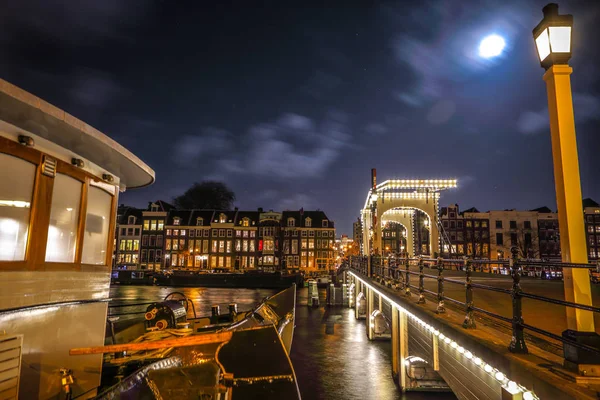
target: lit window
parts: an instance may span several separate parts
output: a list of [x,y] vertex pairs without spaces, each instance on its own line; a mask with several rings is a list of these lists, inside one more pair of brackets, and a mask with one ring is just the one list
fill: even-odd
[[249,250],[250,252],[254,252],[255,250],[255,242],[254,240],[250,240],[249,243]]
[[82,263],[89,264],[104,265],[106,262],[106,253],[108,241],[109,220],[111,214],[112,196],[103,190],[94,186],[90,186],[88,193],[86,222],[85,225],[85,233],[82,256]]
[[227,216],[223,213],[221,213],[219,217],[219,222],[222,223],[226,223],[227,221]]
[[182,236],[185,236],[186,234],[186,230],[184,229],[183,228],[180,232],[181,237]]
[[243,218],[242,221],[242,226],[247,227],[249,226],[249,219],[247,218]]
[[163,230],[164,228],[164,220],[158,220],[158,230]]
[[202,226],[203,224],[203,219],[202,217],[198,217],[196,220],[196,225],[198,226]]
[[36,166],[24,160],[5,154],[0,153],[0,180],[2,184],[0,188],[0,261],[11,261],[24,260],[29,226],[30,210]]
[[151,220],[150,227],[151,230],[157,230],[157,220]]
[[148,220],[144,220],[143,229],[146,230],[150,230],[150,221]]
[[77,237],[80,201],[83,183],[63,174],[57,174],[54,183],[47,243],[45,260],[49,262],[74,262],[75,258],[75,249]]
[[180,225],[180,219],[179,217],[175,217],[173,221],[173,224],[177,226]]

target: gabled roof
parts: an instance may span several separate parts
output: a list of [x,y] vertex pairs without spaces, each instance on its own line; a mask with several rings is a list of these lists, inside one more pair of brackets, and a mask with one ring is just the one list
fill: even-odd
[[[190,226],[210,226],[215,212],[214,210],[191,210],[191,214],[190,218],[189,223]],[[202,218],[202,223],[201,225],[197,225],[197,222],[198,218]]]
[[591,207],[600,207],[600,203],[599,205],[597,202],[590,198],[587,198],[583,200],[583,206],[584,208]]
[[128,224],[128,216],[136,216],[136,224],[142,224],[142,210],[131,206],[119,205],[117,212],[117,224],[124,225]]
[[287,222],[289,218],[293,218],[295,221],[295,227],[306,227],[306,219],[309,218],[312,222],[310,227],[319,228],[323,228],[322,224],[324,220],[328,220],[328,224],[327,228],[334,228],[334,222],[328,219],[326,215],[323,211],[318,210],[316,211],[303,211],[301,214],[301,211],[284,211],[282,214],[282,224],[287,227]]
[[180,220],[179,225],[182,226],[186,226],[190,225],[190,218],[193,210],[181,210],[173,209],[168,212],[166,221],[164,225],[174,225],[174,221],[177,217]]
[[151,211],[151,207],[153,203],[154,204],[158,205],[159,211],[167,212],[176,208],[172,205],[162,200],[158,200],[156,201],[148,203],[148,207],[146,211]]
[[470,208],[465,210],[459,213],[462,215],[464,215],[464,213],[479,213],[480,211],[474,207],[472,207]]
[[211,222],[215,223],[215,220],[218,224],[220,221],[220,215],[223,214],[226,216],[226,223],[234,223],[234,222],[236,218],[236,214],[239,212],[236,210],[214,210],[213,221]]
[[254,226],[258,225],[260,214],[258,211],[238,211],[236,216],[235,225],[241,225],[241,223],[244,218],[248,218],[250,222],[249,224],[250,226]]

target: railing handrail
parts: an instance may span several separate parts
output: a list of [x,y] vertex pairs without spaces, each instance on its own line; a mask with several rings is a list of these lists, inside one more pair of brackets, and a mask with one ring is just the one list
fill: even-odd
[[[548,261],[524,259],[519,259],[518,261],[521,265],[530,266],[541,266],[567,268],[600,268],[600,260],[596,262],[580,263],[573,263],[558,261]],[[474,264],[487,264],[510,265],[510,259],[495,260],[466,258]],[[417,262],[421,260],[425,262],[437,262],[439,258],[419,257],[398,257],[394,259],[398,262],[409,260],[410,261]],[[455,259],[457,258],[441,258],[443,263],[455,264],[459,264],[463,263],[465,258]],[[388,257],[377,256],[373,257],[386,258]]]
[[[528,298],[538,301],[579,309],[595,313],[600,313],[599,307],[561,300],[522,291],[520,284],[521,273],[528,265],[555,266],[559,264],[565,268],[598,268],[600,265],[575,263],[550,263],[526,260],[519,260],[514,252],[510,260],[490,261],[485,261],[466,259],[452,259],[417,257],[395,258],[396,266],[388,261],[387,267],[380,256],[372,256],[370,265],[372,271],[366,271],[368,263],[367,257],[354,256],[349,259],[348,265],[350,269],[360,272],[369,277],[374,274],[374,277],[391,278],[402,283],[402,289],[406,296],[411,296],[411,289],[415,289],[419,297],[418,303],[425,303],[424,294],[434,296],[438,301],[437,313],[445,313],[444,300],[467,308],[467,313],[463,327],[468,328],[474,328],[475,324],[472,313],[477,312],[512,324],[513,336],[509,349],[514,352],[528,353],[523,331],[527,329],[550,338],[575,347],[600,354],[600,350],[577,342],[523,322],[521,310],[521,298]],[[471,274],[473,265],[486,264],[505,264],[510,270],[513,283],[512,289],[507,289],[471,282]],[[473,306],[472,288],[496,292],[512,296],[513,302],[513,315],[512,319],[500,315],[491,311]],[[445,282],[464,285],[466,289],[466,301],[464,302],[444,296],[443,287]],[[455,277],[449,278],[443,276],[444,267],[445,263],[459,263],[463,265],[465,273],[465,280],[461,281]],[[423,282],[425,278],[438,281],[438,293],[425,289]],[[437,268],[438,275],[425,274],[422,268],[426,265],[431,269]],[[409,279],[410,275],[416,275],[419,279],[419,286],[412,285]],[[418,267],[418,271],[410,271],[411,266]],[[435,265],[428,264],[435,262]]]

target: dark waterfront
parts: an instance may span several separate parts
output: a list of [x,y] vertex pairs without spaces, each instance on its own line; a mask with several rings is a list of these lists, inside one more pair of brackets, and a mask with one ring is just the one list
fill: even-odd
[[[320,290],[321,305],[318,309],[307,307],[307,289],[303,288],[297,291],[296,325],[291,356],[303,399],[375,399],[379,400],[398,399],[416,400],[437,398],[442,399],[454,399],[454,395],[447,393],[411,393],[403,395],[397,388],[391,378],[391,343],[383,341],[369,342],[366,337],[364,321],[357,321],[351,309],[339,307],[330,308],[325,306],[325,290]],[[209,315],[212,304],[219,304],[222,310],[227,310],[228,303],[237,302],[239,310],[244,311],[259,303],[263,298],[275,293],[277,290],[255,289],[184,288],[172,288],[153,286],[112,286],[110,292],[113,303],[129,303],[161,300],[168,294],[175,291],[180,291],[193,301],[199,315]],[[128,309],[120,309],[118,313],[126,313]]]

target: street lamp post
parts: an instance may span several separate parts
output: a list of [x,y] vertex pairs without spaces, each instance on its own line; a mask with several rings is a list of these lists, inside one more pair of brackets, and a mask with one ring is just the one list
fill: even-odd
[[[567,64],[572,54],[572,37],[573,15],[558,15],[558,4],[550,3],[543,8],[544,19],[533,29],[533,36],[541,66],[546,70],[543,78],[547,85],[547,89],[555,183],[561,239],[562,260],[565,262],[588,263],[583,212],[580,178],[570,78],[573,69]],[[567,307],[567,331],[563,332],[563,336],[590,345],[598,346],[600,338],[595,332],[593,312]],[[591,290],[588,269],[565,268],[563,273],[565,300],[585,305],[592,305]],[[597,364],[593,360],[594,356],[582,354],[580,349],[564,344],[565,360],[573,364]]]

